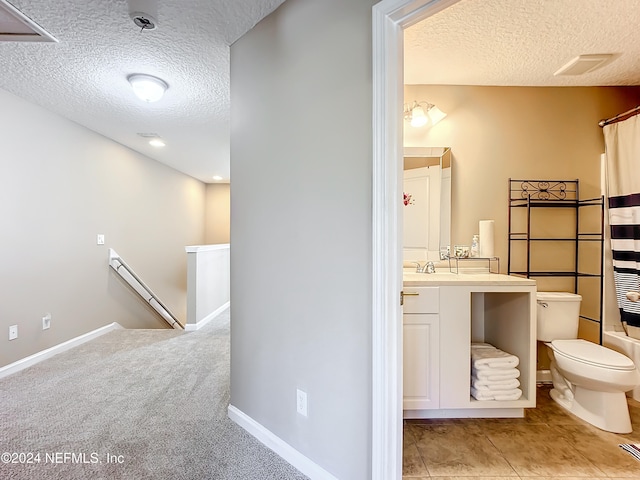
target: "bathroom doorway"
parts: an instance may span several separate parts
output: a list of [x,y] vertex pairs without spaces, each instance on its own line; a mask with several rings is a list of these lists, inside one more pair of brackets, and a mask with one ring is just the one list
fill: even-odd
[[401,343],[402,327],[401,308],[398,300],[402,286],[402,254],[401,205],[398,200],[402,191],[402,118],[397,115],[403,104],[403,29],[436,13],[458,2],[460,0],[384,0],[373,6],[373,121],[374,125],[372,215],[373,220],[372,351],[372,480],[402,479],[402,348]]

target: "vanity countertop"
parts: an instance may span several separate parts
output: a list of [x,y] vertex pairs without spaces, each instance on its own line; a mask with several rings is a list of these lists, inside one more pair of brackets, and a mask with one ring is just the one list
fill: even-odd
[[481,285],[504,286],[536,286],[535,280],[522,277],[490,273],[454,273],[446,271],[431,274],[410,272],[403,272],[403,286],[427,286],[450,285]]

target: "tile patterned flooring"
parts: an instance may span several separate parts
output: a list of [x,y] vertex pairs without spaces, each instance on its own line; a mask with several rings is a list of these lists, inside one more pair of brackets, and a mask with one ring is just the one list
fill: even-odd
[[530,479],[549,480],[560,478],[564,480],[623,479],[640,479],[640,462],[619,447],[620,443],[640,443],[640,402],[628,399],[634,431],[630,434],[621,435],[603,431],[566,412],[548,397],[551,386],[543,385],[537,387],[537,408],[526,410],[525,418],[507,419],[446,419],[408,420],[404,421],[403,480],[467,480],[471,479],[484,480]]

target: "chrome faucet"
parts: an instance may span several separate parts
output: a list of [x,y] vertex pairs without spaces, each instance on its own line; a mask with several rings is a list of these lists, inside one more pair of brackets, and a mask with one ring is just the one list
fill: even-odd
[[416,264],[416,273],[426,273],[430,274],[435,273],[435,266],[433,262],[434,261],[429,261],[423,266],[421,266],[419,262],[411,262],[415,264]]

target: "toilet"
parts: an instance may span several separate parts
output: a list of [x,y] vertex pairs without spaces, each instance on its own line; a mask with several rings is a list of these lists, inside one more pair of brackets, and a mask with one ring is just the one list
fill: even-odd
[[618,433],[630,433],[632,430],[628,407],[625,393],[640,384],[640,375],[632,360],[622,354],[597,344],[577,338],[581,296],[573,293],[557,292],[537,292],[537,338],[547,345],[551,362],[550,366],[553,384],[550,394],[554,401],[573,414],[603,430]]

